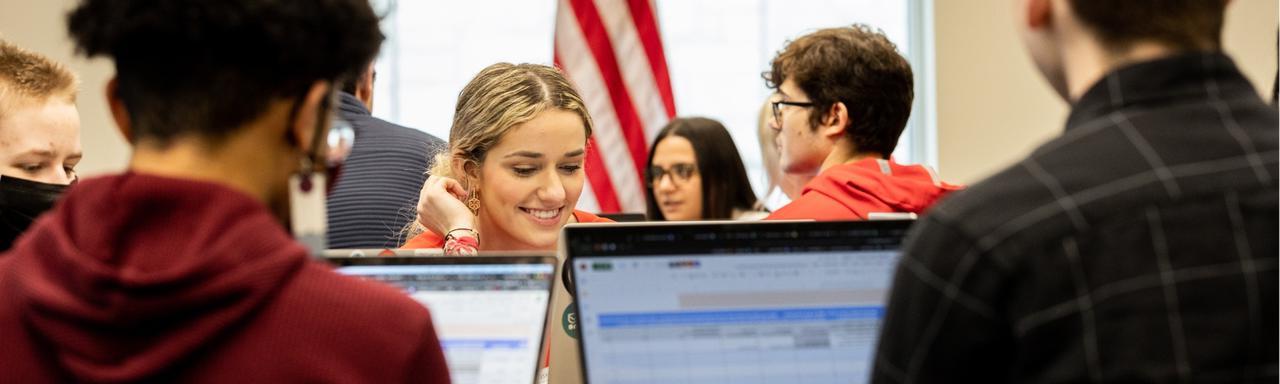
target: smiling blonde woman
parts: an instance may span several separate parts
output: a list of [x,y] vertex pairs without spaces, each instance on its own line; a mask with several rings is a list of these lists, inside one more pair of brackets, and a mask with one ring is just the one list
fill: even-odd
[[592,122],[580,96],[557,69],[543,65],[498,63],[482,70],[460,93],[449,137],[449,149],[438,155],[421,193],[418,206],[419,216],[411,238],[402,248],[442,248],[446,254],[463,255],[483,250],[553,250],[562,227],[569,222],[608,222],[592,214],[574,210],[585,183],[583,168]]

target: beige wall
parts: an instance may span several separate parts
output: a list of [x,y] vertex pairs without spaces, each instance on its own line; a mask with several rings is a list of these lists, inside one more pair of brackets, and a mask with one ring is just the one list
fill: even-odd
[[[1018,160],[1044,141],[1060,133],[1067,113],[1067,106],[1039,76],[1015,33],[1012,2],[1008,0],[935,0],[936,76],[937,123],[939,170],[945,179],[966,183],[972,183]],[[1276,68],[1277,0],[1235,0],[1229,7],[1224,38],[1226,51],[1232,55],[1245,73],[1263,93],[1270,93]]]
[[105,84],[114,71],[109,61],[101,60],[86,60],[73,55],[73,47],[66,34],[65,21],[66,11],[74,4],[74,0],[0,0],[0,36],[20,46],[40,53],[66,64],[80,76],[81,84],[78,105],[82,123],[82,140],[85,156],[78,169],[83,176],[123,169],[127,161],[128,148],[112,122],[105,101]]
[[[1010,0],[935,0],[936,65],[939,169],[947,180],[970,183],[1009,164],[1060,131],[1067,109],[1035,72],[1014,32]],[[0,34],[18,44],[69,64],[82,78],[80,102],[86,158],[79,170],[86,175],[122,169],[127,161],[127,148],[109,117],[103,96],[105,83],[113,72],[110,64],[101,60],[90,61],[75,57],[64,27],[65,13],[74,0],[0,0]],[[1235,0],[1229,9],[1225,46],[1263,93],[1269,91],[1276,67],[1275,44],[1278,12],[1276,0]]]

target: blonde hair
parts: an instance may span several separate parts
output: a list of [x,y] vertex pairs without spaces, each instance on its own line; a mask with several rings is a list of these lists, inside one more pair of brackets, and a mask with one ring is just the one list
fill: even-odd
[[486,154],[511,128],[531,120],[543,111],[557,109],[576,113],[583,121],[585,129],[584,141],[591,135],[593,124],[582,98],[558,69],[546,65],[498,63],[485,68],[463,88],[459,95],[448,140],[448,148],[437,155],[430,171],[430,175],[460,178],[465,175],[455,175],[453,167],[455,161],[482,163]]
[[63,65],[51,60],[44,56],[18,47],[0,38],[0,117],[9,109],[21,102],[33,102],[42,103],[52,98],[56,98],[71,103],[75,102],[78,83],[77,77]]
[[[562,110],[575,113],[582,119],[585,130],[584,142],[591,136],[593,124],[582,98],[575,89],[558,69],[546,65],[498,63],[485,68],[463,88],[459,95],[446,149],[437,154],[429,171],[432,176],[443,176],[458,179],[466,186],[470,186],[464,175],[455,174],[454,164],[461,161],[463,170],[468,163],[478,166],[483,162],[488,150],[495,146],[506,133],[516,126],[531,120],[545,110]],[[415,220],[403,231],[406,239],[423,232],[424,228]]]
[[761,107],[758,116],[757,127],[758,139],[765,168],[767,181],[766,196],[776,187],[781,183],[783,173],[780,167],[780,153],[775,144],[776,137],[779,133],[769,126],[770,122],[774,119],[772,111],[772,103],[775,97],[769,96]]

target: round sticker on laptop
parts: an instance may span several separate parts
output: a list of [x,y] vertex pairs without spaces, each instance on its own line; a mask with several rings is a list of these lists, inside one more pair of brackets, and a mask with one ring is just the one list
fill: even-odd
[[562,326],[566,334],[575,339],[579,338],[577,329],[578,328],[576,312],[574,309],[576,307],[574,303],[571,302],[565,309],[562,315]]

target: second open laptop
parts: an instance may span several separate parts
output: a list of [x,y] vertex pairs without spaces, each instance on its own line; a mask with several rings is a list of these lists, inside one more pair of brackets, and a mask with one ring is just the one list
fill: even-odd
[[[428,308],[442,344],[453,383],[464,384],[532,383],[535,379],[539,353],[543,350],[544,331],[553,281],[558,278],[556,257],[549,255],[482,254],[470,257],[416,257],[394,256],[372,257],[326,257],[337,266],[337,272],[381,282],[398,287]],[[359,254],[375,255],[388,253],[379,250],[370,250]],[[336,255],[351,255],[350,250],[332,253]]]
[[766,383],[791,382],[822,383],[858,383],[867,381],[885,301],[910,221],[864,221],[860,222],[712,223],[677,225],[627,225],[566,227],[564,236],[576,304],[582,375],[586,383],[668,383],[683,382]]

